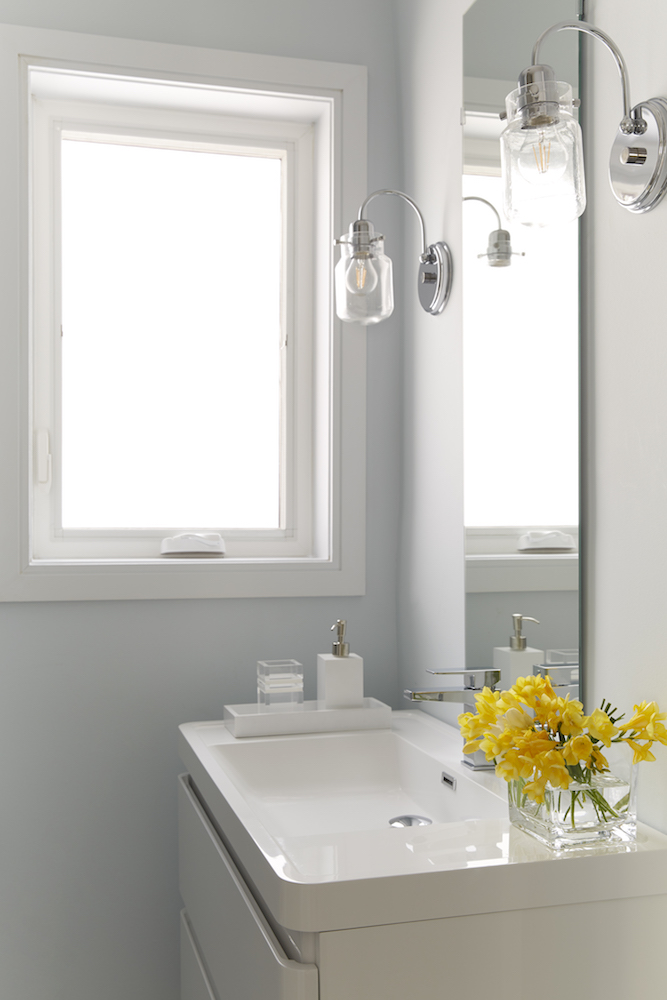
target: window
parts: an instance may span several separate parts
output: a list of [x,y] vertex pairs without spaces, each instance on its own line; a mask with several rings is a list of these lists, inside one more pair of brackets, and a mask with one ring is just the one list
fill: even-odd
[[[577,552],[578,535],[578,223],[541,229],[507,225],[501,213],[501,227],[510,229],[514,256],[510,267],[490,267],[485,257],[489,235],[499,225],[489,206],[473,200],[463,204],[464,380],[464,489],[468,591],[574,589],[578,587]],[[502,213],[503,200],[499,158],[498,134],[502,127],[496,115],[466,113],[464,197],[485,200]],[[519,537],[531,531],[559,530],[574,539],[574,552],[520,554],[518,550]]]
[[283,212],[284,155],[272,150],[228,151],[185,143],[166,147],[145,137],[140,141],[61,131],[60,241],[62,322],[58,350],[60,424],[58,474],[61,531],[128,530],[141,526],[163,529],[220,527],[224,532],[281,528],[281,484],[286,474],[281,438],[288,389],[280,369],[286,336],[280,308],[285,295]]
[[[363,439],[344,428],[363,426],[364,333],[334,329],[330,306],[332,238],[363,193],[365,76],[359,68],[138,43],[122,42],[8,28],[17,45],[42,54],[17,60],[29,128],[23,137],[25,209],[19,221],[25,251],[19,260],[23,301],[16,339],[23,358],[20,422],[23,438],[18,559],[0,581],[0,596],[10,600],[363,593]],[[228,549],[224,560],[161,559],[160,540],[183,531],[221,531]],[[97,46],[106,58],[91,63]],[[87,66],[72,57],[86,53]]]

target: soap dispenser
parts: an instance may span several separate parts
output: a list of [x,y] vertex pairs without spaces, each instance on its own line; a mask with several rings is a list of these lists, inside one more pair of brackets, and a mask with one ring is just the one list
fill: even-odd
[[502,689],[507,689],[515,684],[519,677],[533,676],[533,666],[544,662],[545,655],[544,651],[527,645],[526,637],[522,633],[522,625],[524,621],[531,621],[540,624],[537,619],[516,613],[512,615],[514,633],[509,640],[509,647],[495,647],[493,651],[493,669],[501,671],[500,685]]
[[317,658],[317,698],[323,708],[335,709],[363,707],[364,702],[363,685],[363,658],[356,654],[349,652],[349,644],[345,639],[346,620],[339,620],[331,627],[331,631],[336,630],[336,637],[330,654],[319,654]]

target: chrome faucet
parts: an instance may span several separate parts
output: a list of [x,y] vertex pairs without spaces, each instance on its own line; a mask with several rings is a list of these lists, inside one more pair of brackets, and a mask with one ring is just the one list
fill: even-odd
[[[495,691],[496,685],[500,683],[501,671],[488,668],[474,669],[426,670],[430,674],[439,676],[450,675],[462,675],[464,680],[462,686],[448,687],[436,690],[416,691],[404,690],[404,697],[411,702],[436,702],[461,703],[465,712],[475,712],[474,693],[482,691],[485,686]],[[463,762],[476,770],[492,770],[495,766],[493,762],[488,762],[483,752],[479,750],[465,756]]]

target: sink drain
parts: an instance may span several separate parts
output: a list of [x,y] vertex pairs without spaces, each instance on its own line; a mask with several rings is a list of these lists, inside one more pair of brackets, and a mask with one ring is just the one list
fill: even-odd
[[415,815],[401,815],[393,818],[389,820],[389,825],[396,828],[403,828],[415,826],[424,826],[431,825],[432,821],[431,819],[423,816]]

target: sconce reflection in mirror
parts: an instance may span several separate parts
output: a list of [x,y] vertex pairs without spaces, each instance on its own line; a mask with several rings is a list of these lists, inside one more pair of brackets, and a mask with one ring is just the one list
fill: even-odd
[[525,252],[516,252],[512,250],[510,233],[501,227],[500,215],[494,205],[484,198],[477,196],[465,196],[462,201],[475,201],[483,203],[493,211],[496,217],[498,228],[489,234],[487,252],[483,254],[478,254],[478,259],[487,258],[487,263],[493,267],[506,267],[511,265],[511,259],[513,255],[520,256],[525,256]]
[[667,102],[662,98],[653,98],[631,107],[628,72],[622,55],[612,40],[597,27],[582,21],[567,21],[553,25],[544,31],[533,47],[532,64],[519,75],[518,88],[506,97],[506,127],[501,136],[501,158],[504,183],[505,214],[509,220],[535,226],[572,221],[582,214],[586,206],[581,129],[572,112],[578,101],[573,101],[571,88],[567,83],[556,81],[554,71],[549,65],[539,63],[539,49],[544,39],[553,32],[570,29],[582,32],[602,41],[614,57],[622,82],[623,116],[611,151],[609,173],[613,193],[622,206],[635,213],[647,212],[657,205],[667,191]]
[[336,312],[340,320],[368,325],[378,323],[390,316],[394,309],[392,263],[384,252],[384,236],[375,233],[372,222],[363,216],[371,200],[381,195],[396,195],[412,206],[420,221],[422,250],[419,260],[418,293],[420,304],[430,315],[438,315],[444,310],[450,294],[452,281],[452,257],[448,246],[443,242],[427,245],[424,218],[415,202],[403,192],[384,189],[371,193],[360,207],[357,220],[350,225],[348,234],[335,241],[341,248],[341,257],[335,269]]

